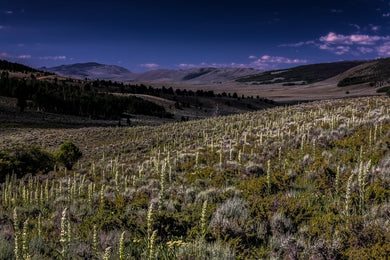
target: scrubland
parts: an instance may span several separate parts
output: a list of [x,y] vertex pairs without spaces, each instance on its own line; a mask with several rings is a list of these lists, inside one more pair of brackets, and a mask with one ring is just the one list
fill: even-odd
[[63,141],[70,140],[81,149],[83,156],[71,171],[57,164],[49,173],[27,172],[21,179],[10,173],[0,188],[0,259],[49,259],[53,258],[130,259],[333,259],[384,258],[390,254],[390,129],[389,98],[381,96],[315,102],[286,107],[279,107],[251,113],[149,127],[98,127],[71,129],[46,129],[12,126],[1,128],[1,148],[10,149],[15,145],[36,145],[50,152],[54,152]]

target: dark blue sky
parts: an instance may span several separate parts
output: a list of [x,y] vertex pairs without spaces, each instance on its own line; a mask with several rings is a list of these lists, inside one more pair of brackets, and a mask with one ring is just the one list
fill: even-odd
[[196,0],[167,1],[141,0],[136,1],[70,0],[0,0],[0,58],[19,62],[36,67],[57,65],[92,61],[123,66],[133,71],[161,68],[173,69],[206,66],[223,67],[252,67],[262,69],[284,68],[304,64],[345,60],[368,59],[390,56],[390,1],[372,0],[299,0],[275,0],[259,1],[251,0],[228,1]]

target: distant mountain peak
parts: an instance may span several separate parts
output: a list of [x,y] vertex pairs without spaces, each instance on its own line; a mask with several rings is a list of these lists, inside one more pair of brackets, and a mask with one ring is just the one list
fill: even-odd
[[64,65],[48,68],[41,68],[47,71],[52,72],[60,75],[65,76],[81,78],[87,78],[107,80],[116,80],[120,81],[123,77],[128,78],[132,73],[128,69],[115,65],[108,65],[102,64],[95,62],[88,62],[84,63],[79,63]]

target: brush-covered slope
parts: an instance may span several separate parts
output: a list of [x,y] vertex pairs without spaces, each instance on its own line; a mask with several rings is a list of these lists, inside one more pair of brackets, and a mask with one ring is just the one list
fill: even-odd
[[390,58],[385,58],[383,59],[379,59],[357,66],[357,67],[345,72],[340,79],[338,86],[342,87],[352,85],[368,83],[372,86],[382,86],[387,83],[390,79]]
[[35,129],[0,126],[0,164],[10,167],[17,155],[12,148],[15,144],[27,147],[33,143],[50,152],[56,151],[62,142],[70,140],[82,150],[83,158],[70,170],[65,170],[60,164],[46,175],[28,171],[23,179],[9,178],[0,185],[0,209],[2,213],[0,224],[0,250],[4,259],[15,259],[15,254],[38,259],[46,258],[93,259],[105,255],[113,259],[345,259],[386,259],[390,249],[389,203],[390,187],[389,167],[390,119],[388,96],[324,101],[271,109],[246,114],[152,127],[117,128]]
[[308,84],[321,81],[337,75],[345,71],[366,62],[364,61],[342,61],[344,62],[324,63],[305,65],[282,70],[267,71],[259,74],[243,77],[236,80],[239,82],[252,82],[256,84],[288,83],[295,83]]
[[220,83],[228,81],[240,77],[254,74],[259,73],[259,71],[251,68],[193,68],[185,70],[154,70],[138,74],[132,80],[139,81],[169,82],[185,82],[197,84],[212,83]]

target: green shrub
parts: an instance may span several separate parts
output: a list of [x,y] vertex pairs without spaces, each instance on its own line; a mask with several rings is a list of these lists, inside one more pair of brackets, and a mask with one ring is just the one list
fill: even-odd
[[12,241],[4,240],[6,239],[1,239],[0,242],[0,259],[13,259],[14,257],[14,247]]
[[390,91],[390,86],[383,86],[385,87],[381,87],[376,90],[377,93],[385,93]]
[[359,84],[366,83],[375,78],[372,76],[357,76],[355,77],[347,77],[339,81],[338,85],[336,86],[341,87],[342,87]]
[[29,146],[25,147],[21,146],[17,146],[10,149],[6,150],[0,152],[0,181],[3,182],[7,175],[11,175],[13,173],[19,178],[27,174],[31,174],[33,175],[41,173],[45,174],[54,168],[55,161],[53,155],[47,152],[36,146]]
[[55,156],[58,162],[59,162],[65,166],[68,170],[71,170],[74,164],[81,158],[82,154],[82,153],[78,147],[70,141],[67,141],[60,145],[60,150],[56,152]]

